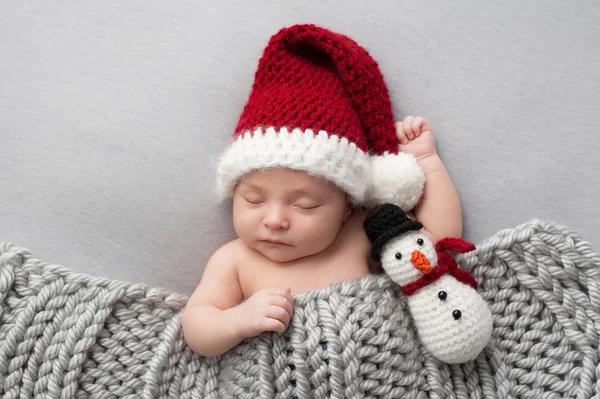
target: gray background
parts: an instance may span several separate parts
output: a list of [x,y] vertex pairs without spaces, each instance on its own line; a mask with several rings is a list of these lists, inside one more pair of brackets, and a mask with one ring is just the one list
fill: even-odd
[[597,247],[600,242],[598,199],[600,192],[600,166],[596,158],[600,145],[597,132],[600,121],[600,2],[528,1],[481,2],[474,0],[452,1],[361,1],[339,2],[229,1],[225,2],[134,0],[94,0],[53,2],[8,0],[0,3],[0,239],[31,249],[37,257],[85,273],[163,286],[187,294],[198,284],[204,263],[216,248],[233,237],[228,203],[219,204],[213,195],[214,181],[211,159],[227,145],[251,86],[257,62],[270,36],[284,26],[307,21],[346,33],[365,46],[379,62],[390,89],[397,120],[409,114],[427,117],[437,135],[439,151],[456,183],[464,205],[465,238],[478,242],[500,230],[537,218],[568,225]]

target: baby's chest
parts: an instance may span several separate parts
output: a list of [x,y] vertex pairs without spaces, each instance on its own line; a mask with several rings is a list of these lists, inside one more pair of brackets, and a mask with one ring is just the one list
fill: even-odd
[[345,251],[339,254],[322,258],[316,257],[311,257],[288,263],[276,263],[266,259],[251,258],[239,265],[239,272],[240,284],[246,299],[261,289],[270,288],[290,288],[293,295],[308,291],[322,288],[333,284],[362,277],[369,273],[366,256],[352,251]]

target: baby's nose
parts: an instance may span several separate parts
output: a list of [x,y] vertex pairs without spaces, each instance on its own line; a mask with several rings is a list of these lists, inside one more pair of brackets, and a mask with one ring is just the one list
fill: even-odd
[[263,224],[267,227],[274,229],[285,229],[289,228],[289,222],[284,213],[281,209],[272,209],[265,216],[263,220]]
[[412,252],[411,257],[411,262],[416,269],[425,274],[429,273],[430,272],[432,268],[430,263],[426,256],[421,252],[417,250],[416,250]]

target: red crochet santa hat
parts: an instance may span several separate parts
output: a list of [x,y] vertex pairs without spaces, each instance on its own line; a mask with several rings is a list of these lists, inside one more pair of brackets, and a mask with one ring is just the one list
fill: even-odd
[[225,196],[231,195],[235,184],[251,170],[282,167],[305,171],[312,175],[327,179],[349,194],[354,204],[372,206],[384,203],[393,203],[407,211],[414,207],[422,194],[425,178],[413,155],[398,152],[398,143],[388,91],[378,65],[366,50],[349,37],[312,25],[297,25],[281,30],[271,38],[259,63],[251,93],[235,131],[234,140],[219,160],[217,175],[218,190]]

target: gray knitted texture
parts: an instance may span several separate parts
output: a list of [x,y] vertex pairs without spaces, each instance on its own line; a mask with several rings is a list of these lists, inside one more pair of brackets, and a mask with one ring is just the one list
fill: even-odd
[[384,275],[370,276],[299,295],[295,299],[295,313],[288,331],[282,335],[266,333],[246,341],[219,358],[202,358],[186,347],[179,324],[187,297],[161,289],[74,273],[63,267],[44,263],[22,248],[7,244],[0,245],[0,392],[2,398],[341,398],[600,398],[599,334],[600,330],[600,258],[587,243],[571,230],[549,223],[532,221],[512,229],[503,230],[479,245],[477,251],[457,257],[462,268],[470,270],[480,283],[480,292],[494,314],[494,330],[491,342],[475,361],[460,365],[446,366],[427,354],[420,345],[405,302],[397,287]]

